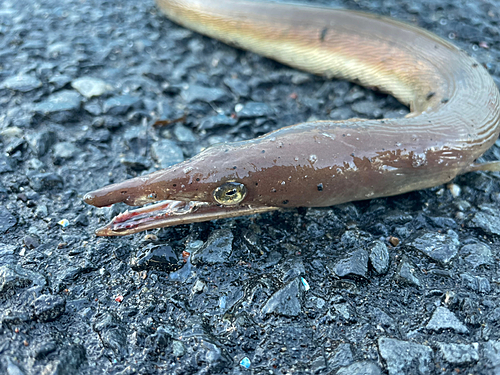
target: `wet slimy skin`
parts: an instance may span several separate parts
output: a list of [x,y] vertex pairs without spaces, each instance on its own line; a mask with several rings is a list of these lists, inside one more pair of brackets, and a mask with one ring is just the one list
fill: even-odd
[[447,183],[457,175],[474,170],[499,170],[498,163],[478,165],[473,164],[497,139],[500,129],[500,95],[494,82],[485,69],[463,51],[446,41],[422,29],[386,18],[352,11],[273,3],[221,0],[156,0],[159,7],[174,22],[225,42],[260,54],[296,68],[328,77],[342,78],[389,93],[411,109],[411,113],[403,119],[328,121],[315,121],[289,126],[252,140],[210,147],[191,159],[164,170],[105,187],[85,195],[84,201],[100,208],[120,201],[135,206],[158,201],[168,201],[117,216],[108,226],[98,230],[97,235],[123,235],[154,228],[269,211],[285,207],[312,207],[329,206],[351,201],[394,195]]

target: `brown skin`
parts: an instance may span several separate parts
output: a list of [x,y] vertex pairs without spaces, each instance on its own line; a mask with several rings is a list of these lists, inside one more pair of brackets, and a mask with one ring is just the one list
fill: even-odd
[[[163,200],[206,202],[212,204],[210,214],[203,215],[205,208],[201,208],[196,218],[190,213],[159,221],[157,227],[262,212],[280,207],[329,206],[351,201],[394,195],[438,185],[449,181],[459,174],[478,169],[496,170],[499,166],[477,167],[472,164],[497,140],[500,129],[500,95],[496,86],[484,68],[453,45],[424,30],[385,18],[349,11],[270,3],[221,0],[157,0],[158,5],[173,21],[197,31],[312,73],[343,78],[390,93],[412,109],[412,113],[404,119],[328,121],[309,122],[286,127],[252,140],[212,147],[191,159],[165,170],[106,187],[88,194],[84,198],[87,203],[100,207],[119,202],[136,205]],[[214,190],[228,181],[235,181],[245,185],[247,194],[238,205],[218,206],[213,197]],[[113,228],[113,222],[97,234],[116,235],[133,233],[156,226],[135,224],[126,230]]]

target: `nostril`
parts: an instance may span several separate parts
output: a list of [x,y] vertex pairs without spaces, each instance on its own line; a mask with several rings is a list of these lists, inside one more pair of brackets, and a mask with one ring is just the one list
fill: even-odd
[[94,202],[95,196],[93,195],[94,194],[88,193],[86,194],[85,194],[83,198],[84,202],[88,204],[93,205],[93,200]]

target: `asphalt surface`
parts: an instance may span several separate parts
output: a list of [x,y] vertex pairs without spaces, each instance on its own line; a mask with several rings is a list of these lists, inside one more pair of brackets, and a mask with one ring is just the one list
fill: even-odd
[[[82,197],[88,191],[182,161],[214,143],[249,139],[277,128],[310,119],[329,119],[402,117],[409,111],[392,98],[343,81],[328,80],[299,72],[256,55],[233,48],[175,25],[160,14],[152,1],[44,0],[1,1],[0,8],[0,190],[0,374],[95,374],[99,373],[230,374],[500,374],[500,299],[499,290],[500,182],[498,173],[472,173],[456,178],[452,184],[398,196],[319,209],[296,209],[251,217],[180,226],[119,238],[97,238],[93,231],[126,207],[98,209],[83,204]],[[425,28],[463,48],[485,66],[500,85],[500,3],[496,1],[424,1],[419,3],[391,1],[309,1],[314,4],[355,9],[390,16]],[[499,142],[482,159],[500,160]],[[178,120],[161,127],[152,125],[158,120]]]

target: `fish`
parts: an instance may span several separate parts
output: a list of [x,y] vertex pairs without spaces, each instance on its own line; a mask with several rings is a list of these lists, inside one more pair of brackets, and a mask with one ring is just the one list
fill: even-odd
[[268,212],[294,207],[326,207],[348,202],[391,196],[444,184],[461,174],[473,171],[500,171],[500,162],[477,164],[475,160],[493,145],[500,133],[500,96],[497,86],[485,68],[460,48],[428,31],[390,18],[357,11],[262,1],[218,0],[155,0],[160,10],[175,23],[233,46],[253,52],[300,70],[325,77],[343,79],[390,94],[411,110],[407,117],[394,119],[351,119],[343,121],[310,121],[281,128],[254,139],[211,146],[190,159],[165,169],[108,186],[85,194],[84,201],[93,206],[102,207],[121,202],[131,206],[145,206],[119,215],[95,233],[99,236],[127,235],[150,229]]

